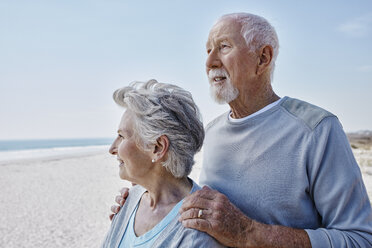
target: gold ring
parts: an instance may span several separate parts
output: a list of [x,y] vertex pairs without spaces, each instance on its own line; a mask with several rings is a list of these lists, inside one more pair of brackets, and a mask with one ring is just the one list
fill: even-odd
[[202,218],[201,217],[203,213],[203,210],[201,208],[198,213],[198,218]]

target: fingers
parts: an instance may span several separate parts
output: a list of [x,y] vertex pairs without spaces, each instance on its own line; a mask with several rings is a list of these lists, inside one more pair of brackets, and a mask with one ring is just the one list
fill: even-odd
[[201,189],[196,191],[190,195],[187,196],[186,199],[194,197],[197,197],[209,200],[214,200],[219,193],[218,191],[210,189],[208,186],[205,186]]
[[121,208],[124,204],[126,200],[125,198],[124,198],[120,195],[115,197],[115,202],[121,206]]
[[[207,219],[211,214],[211,210],[207,209],[205,209],[191,208],[186,211],[182,212],[179,218],[179,222],[180,220],[181,222],[188,219]],[[201,213],[200,211],[201,209]]]
[[110,213],[109,218],[111,222],[112,220],[115,215],[116,214],[111,214]]
[[209,209],[213,201],[197,197],[194,197],[187,200],[185,198],[184,202],[181,207],[180,212],[181,213],[190,209],[194,209],[192,208],[199,209]]
[[120,210],[120,206],[113,205],[112,207],[111,205],[111,211],[115,214],[117,214]]
[[219,192],[210,188],[207,186],[203,186],[203,188],[202,189],[195,192],[199,197],[211,200],[213,200]]
[[115,202],[119,204],[122,207],[124,204],[129,194],[129,189],[127,188],[123,188],[119,191],[121,195],[115,197]]
[[110,220],[112,220],[115,214],[117,214],[120,210],[121,208],[124,204],[129,194],[129,188],[123,187],[125,188],[123,188],[119,190],[120,193],[121,194],[115,197],[115,202],[119,204],[119,206],[114,205],[112,206],[111,207],[111,211],[114,213],[109,215]]
[[189,209],[187,211],[183,212],[182,213],[180,216],[179,221],[182,221],[188,219],[194,219],[198,218],[199,209],[193,208]]
[[218,196],[219,192],[212,190],[206,186],[202,189],[197,191],[190,195],[185,198],[181,208],[181,212],[186,211],[191,208],[205,209],[209,209],[214,199]]
[[128,197],[129,193],[129,188],[123,187],[125,188],[123,188],[118,192],[120,192],[122,197],[126,199]]
[[211,230],[210,224],[207,220],[201,219],[189,219],[182,221],[182,225],[187,228],[197,229],[198,230],[203,232],[207,232]]

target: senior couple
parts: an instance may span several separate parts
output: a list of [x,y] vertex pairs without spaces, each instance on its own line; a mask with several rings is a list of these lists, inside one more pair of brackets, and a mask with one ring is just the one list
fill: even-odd
[[372,211],[360,171],[341,125],[336,116],[327,111],[303,101],[288,97],[279,98],[272,89],[271,82],[279,46],[275,29],[263,18],[252,14],[236,13],[222,16],[211,29],[206,46],[207,54],[206,68],[213,98],[220,103],[228,103],[231,110],[215,119],[206,126],[200,185],[206,185],[202,189],[188,177],[194,162],[194,154],[199,151],[203,143],[204,131],[199,112],[190,93],[176,86],[151,80],[145,83],[134,83],[115,92],[114,99],[116,103],[126,108],[118,128],[118,135],[110,149],[110,153],[118,157],[120,177],[137,185],[122,193],[116,200],[121,206],[113,207],[112,224],[103,243],[103,247],[313,247],[372,247]]

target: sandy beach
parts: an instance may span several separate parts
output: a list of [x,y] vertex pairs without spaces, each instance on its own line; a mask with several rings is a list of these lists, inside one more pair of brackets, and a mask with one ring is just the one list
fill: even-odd
[[[75,153],[72,157],[60,159],[55,158],[43,160],[21,161],[14,163],[0,164],[0,213],[0,247],[30,247],[34,248],[49,247],[67,247],[71,248],[98,247],[103,239],[109,227],[110,223],[108,216],[110,207],[114,202],[114,198],[121,187],[131,185],[127,182],[122,180],[118,176],[118,161],[104,150],[93,155],[83,155],[79,157]],[[196,165],[191,176],[197,181],[198,169]]]
[[[109,227],[110,223],[108,216],[110,207],[114,203],[114,198],[120,188],[130,183],[120,180],[117,174],[118,168],[116,159],[103,150],[93,155],[87,154],[79,156],[67,157],[62,159],[54,158],[45,160],[19,161],[0,165],[0,212],[0,247],[51,247],[55,248],[62,247],[78,248],[91,247],[99,247]],[[353,149],[358,161],[359,161],[370,199],[372,199],[372,150]],[[202,154],[198,154],[195,158],[197,162],[191,176],[194,180],[198,180]]]

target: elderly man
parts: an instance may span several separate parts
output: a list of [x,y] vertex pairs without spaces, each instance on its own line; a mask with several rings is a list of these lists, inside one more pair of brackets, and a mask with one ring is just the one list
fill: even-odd
[[359,168],[354,158],[345,134],[336,116],[320,108],[299,100],[287,97],[279,98],[270,86],[279,45],[275,30],[264,18],[251,14],[239,13],[226,15],[220,18],[212,28],[206,45],[208,56],[206,63],[206,68],[213,97],[218,103],[228,103],[231,110],[212,121],[206,128],[203,168],[200,177],[200,183],[207,186],[187,197],[182,207],[180,220],[185,227],[194,228],[208,233],[226,246],[239,247],[372,247],[372,211]]

